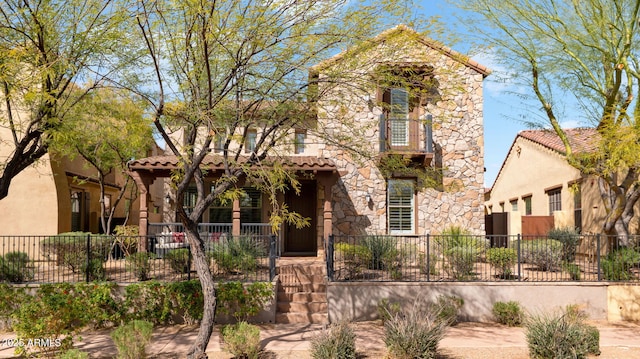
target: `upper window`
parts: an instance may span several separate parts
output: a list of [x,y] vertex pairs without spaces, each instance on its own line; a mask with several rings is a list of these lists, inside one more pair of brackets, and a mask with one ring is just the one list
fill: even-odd
[[248,129],[245,144],[245,153],[249,153],[255,150],[256,146],[257,138],[257,130],[255,129]]
[[221,130],[217,130],[215,131],[214,140],[214,152],[219,153],[223,151],[226,138],[225,133]]
[[552,215],[554,211],[560,211],[562,210],[561,201],[561,188],[558,188],[547,191],[547,193],[549,200],[549,214]]
[[525,196],[527,197],[523,197],[523,199],[525,206],[525,215],[532,215],[532,197],[530,196]]
[[415,200],[414,196],[415,190],[415,182],[411,180],[390,179],[388,182],[387,198],[388,218],[388,226],[390,234],[415,234]]
[[409,95],[407,90],[403,88],[392,88],[390,91],[390,99],[389,120],[390,138],[391,146],[407,146],[409,141]]
[[510,201],[511,209],[511,211],[516,212],[518,211],[518,203],[517,199],[515,199]]
[[302,129],[296,129],[295,135],[294,146],[294,150],[295,154],[300,154],[304,153],[305,149],[305,144],[307,135],[306,130]]

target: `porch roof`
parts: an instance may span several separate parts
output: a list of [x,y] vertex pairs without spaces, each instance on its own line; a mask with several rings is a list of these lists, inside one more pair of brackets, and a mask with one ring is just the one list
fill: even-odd
[[[337,172],[336,164],[331,159],[309,156],[284,156],[282,157],[267,157],[262,162],[267,165],[274,163],[281,163],[285,169],[298,171],[331,172]],[[159,156],[153,156],[130,161],[128,165],[130,171],[169,171],[178,168],[179,158],[173,155],[163,155]],[[207,155],[202,162],[202,165],[206,167],[211,171],[224,170],[224,164],[223,157],[219,155]],[[244,164],[248,159],[248,157],[240,157],[239,162]]]

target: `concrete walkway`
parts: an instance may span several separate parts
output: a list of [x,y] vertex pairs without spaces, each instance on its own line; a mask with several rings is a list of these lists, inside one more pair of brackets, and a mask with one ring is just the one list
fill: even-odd
[[[480,350],[484,348],[501,350],[509,348],[514,349],[521,353],[526,353],[526,340],[523,328],[512,328],[492,323],[461,323],[448,329],[447,334],[440,343],[439,349],[445,352],[454,353],[459,349]],[[310,339],[322,329],[322,325],[280,324],[260,324],[262,344],[268,358],[309,359]],[[626,354],[601,356],[602,359],[613,358],[640,358],[640,325],[629,323],[614,324],[604,323],[595,323],[600,331],[600,345],[605,354],[607,347]],[[182,358],[197,335],[197,326],[172,326],[156,328],[148,353],[153,358]],[[367,354],[366,358],[375,358],[377,352],[381,357],[385,351],[383,339],[383,328],[376,322],[353,323],[357,336],[356,345],[358,352]],[[111,331],[102,331],[82,333],[82,340],[77,342],[76,348],[89,353],[92,358],[114,358],[117,352],[109,335]],[[220,327],[216,326],[207,350],[209,358],[225,359],[233,357],[222,350],[219,332]],[[0,333],[0,358],[13,358],[13,349],[6,346],[15,337],[14,333]],[[443,357],[465,358],[459,354]]]

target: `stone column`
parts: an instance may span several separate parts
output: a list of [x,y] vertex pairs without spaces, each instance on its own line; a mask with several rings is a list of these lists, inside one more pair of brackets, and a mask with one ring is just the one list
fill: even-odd
[[240,201],[239,199],[235,199],[233,200],[232,211],[233,211],[232,216],[232,235],[235,236],[239,236],[241,232],[241,224],[240,205]]

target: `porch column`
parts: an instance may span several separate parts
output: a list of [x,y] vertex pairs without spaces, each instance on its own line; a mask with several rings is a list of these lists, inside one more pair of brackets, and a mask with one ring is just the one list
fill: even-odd
[[[140,172],[134,171],[130,173],[137,185],[139,190],[139,235],[141,238],[147,236],[148,232],[148,216],[149,188],[152,179],[147,176],[143,176]],[[146,252],[147,250],[148,240],[140,240],[138,243],[138,252]]]
[[241,232],[240,209],[240,200],[238,199],[234,199],[233,201],[232,212],[233,210],[232,217],[232,235],[235,236],[239,236]]
[[318,246],[318,248],[323,248],[326,254],[326,244],[327,246],[329,236],[332,234],[332,186],[333,182],[328,179],[324,179],[322,183],[324,187],[323,217],[323,242],[322,246]]

